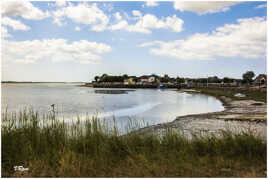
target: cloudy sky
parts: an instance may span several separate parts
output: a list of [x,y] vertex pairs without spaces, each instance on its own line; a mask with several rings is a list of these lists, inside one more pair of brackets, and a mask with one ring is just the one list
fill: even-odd
[[31,81],[91,81],[95,75],[100,75],[104,73],[116,75],[127,74],[131,75],[156,74],[160,75],[167,74],[174,77],[203,77],[215,75],[219,77],[229,77],[240,78],[245,71],[252,70],[257,74],[266,72],[266,15],[267,9],[266,2],[170,2],[68,2],[62,1],[52,2],[7,1],[2,1],[1,11],[2,15],[1,24],[2,64],[2,80]]

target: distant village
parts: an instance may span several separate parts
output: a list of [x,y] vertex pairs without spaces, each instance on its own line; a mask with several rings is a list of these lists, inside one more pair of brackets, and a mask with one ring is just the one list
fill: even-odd
[[253,71],[248,71],[243,74],[241,79],[227,78],[229,77],[219,78],[216,76],[205,78],[195,78],[169,77],[168,75],[160,76],[155,74],[138,76],[129,76],[126,74],[118,76],[115,76],[104,74],[100,76],[95,76],[94,81],[90,84],[94,87],[128,87],[139,88],[137,87],[146,88],[168,88],[187,87],[210,86],[216,86],[239,87],[251,87],[266,88],[266,84],[267,76],[264,74],[260,74],[256,77]]

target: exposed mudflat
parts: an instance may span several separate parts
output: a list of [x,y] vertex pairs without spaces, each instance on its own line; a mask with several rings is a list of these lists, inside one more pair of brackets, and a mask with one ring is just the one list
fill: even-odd
[[229,98],[223,96],[219,98],[223,103],[225,107],[225,110],[221,112],[216,112],[203,114],[191,115],[177,117],[174,121],[166,123],[146,127],[139,130],[136,132],[143,134],[160,133],[166,129],[171,128],[178,132],[182,132],[190,137],[194,134],[210,134],[212,133],[216,135],[222,130],[228,129],[235,133],[249,130],[253,132],[255,135],[260,136],[266,139],[267,133],[267,106],[265,103],[252,100],[236,100],[234,101]]

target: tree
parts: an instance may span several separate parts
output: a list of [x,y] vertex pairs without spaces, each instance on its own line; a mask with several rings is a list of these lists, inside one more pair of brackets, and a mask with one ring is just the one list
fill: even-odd
[[99,76],[95,76],[94,78],[97,83],[100,77]]
[[169,76],[166,74],[165,73],[164,77],[160,77],[160,82],[165,83],[169,82]]
[[100,78],[101,83],[102,82],[106,82],[108,75],[107,74],[103,74]]
[[126,74],[124,74],[123,77],[124,79],[128,79],[128,75]]
[[229,77],[224,77],[223,80],[224,83],[229,83],[233,82],[233,79],[227,78]]
[[212,76],[214,77],[208,77],[208,81],[211,83],[219,83],[220,81],[218,77],[216,76]]
[[169,77],[166,73],[164,76],[165,79],[169,79]]
[[178,84],[183,83],[185,82],[184,78],[177,77],[176,80],[176,81]]
[[242,77],[243,77],[243,81],[246,83],[251,83],[252,82],[255,75],[253,71],[246,71],[248,72],[244,73]]

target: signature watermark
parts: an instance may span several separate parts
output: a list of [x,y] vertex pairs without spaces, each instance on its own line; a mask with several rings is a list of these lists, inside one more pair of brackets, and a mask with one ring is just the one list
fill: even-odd
[[30,168],[25,168],[22,166],[14,166],[14,170],[17,171],[28,171],[29,169]]

